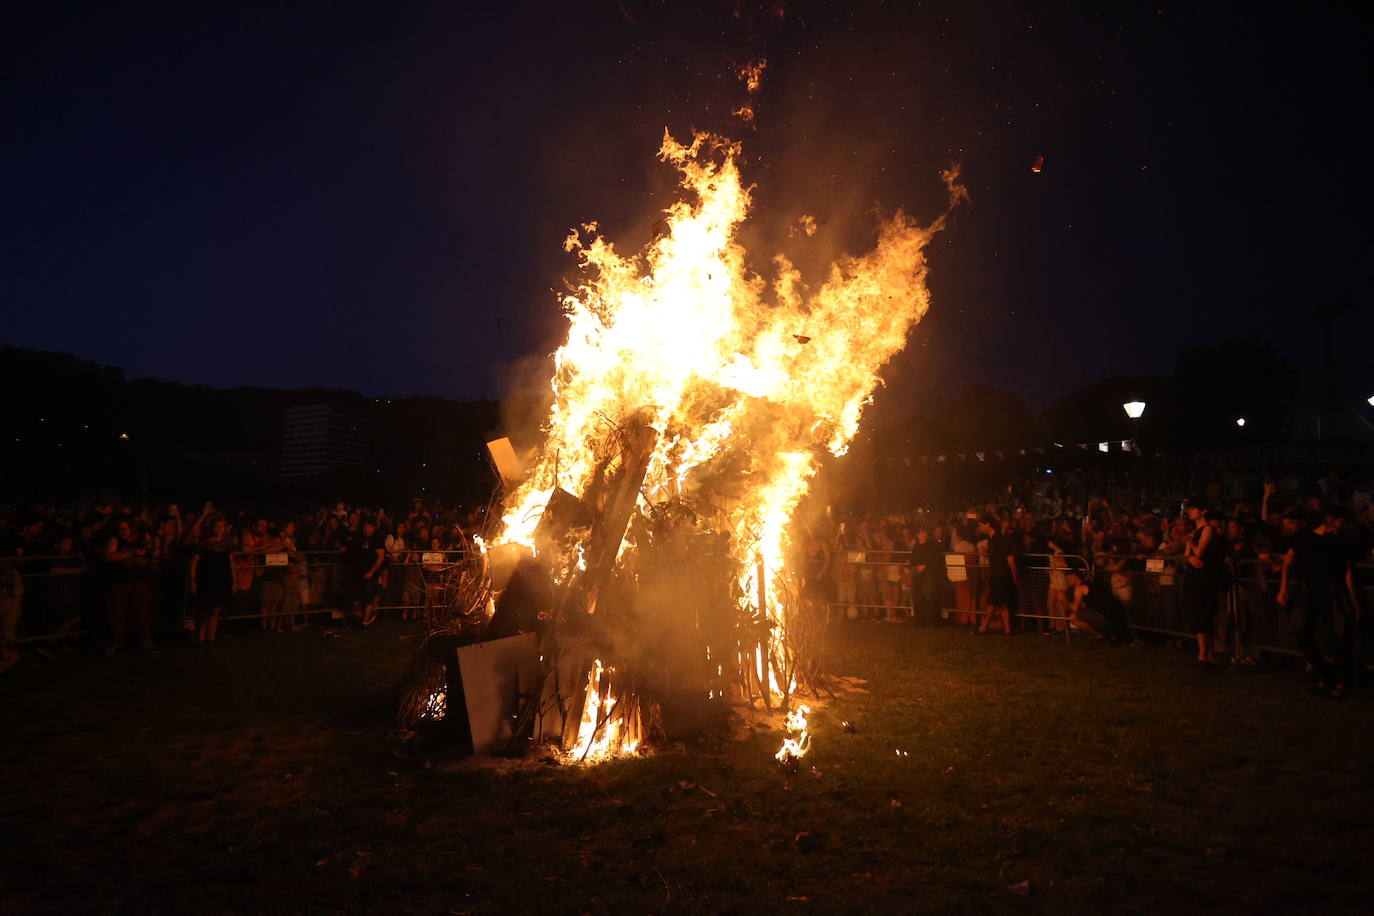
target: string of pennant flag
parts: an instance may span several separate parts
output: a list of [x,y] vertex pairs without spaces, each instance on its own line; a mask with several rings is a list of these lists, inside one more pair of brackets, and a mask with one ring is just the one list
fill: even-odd
[[1056,442],[1051,448],[1038,446],[1034,447],[1004,450],[979,450],[971,452],[954,452],[946,454],[898,457],[890,457],[885,460],[889,466],[895,466],[899,461],[909,468],[914,460],[918,460],[923,465],[928,465],[932,459],[940,464],[953,461],[966,462],[972,461],[981,462],[992,460],[1005,461],[1009,458],[1024,457],[1031,454],[1042,455],[1049,454],[1052,450],[1072,447],[1089,452],[1110,453],[1114,451],[1123,453],[1140,455],[1142,453],[1134,439],[1101,441],[1096,443],[1075,443],[1070,447]]

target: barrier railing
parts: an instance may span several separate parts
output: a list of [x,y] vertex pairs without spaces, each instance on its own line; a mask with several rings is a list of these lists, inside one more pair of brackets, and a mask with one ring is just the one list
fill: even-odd
[[[274,614],[263,603],[263,584],[280,580],[286,590],[294,584],[301,594],[300,614],[347,614],[357,605],[366,605],[370,599],[375,611],[423,610],[436,594],[436,590],[463,560],[465,552],[460,550],[408,551],[390,554],[372,583],[364,584],[362,568],[352,567],[343,551],[299,551],[292,554],[264,553],[236,553],[231,556],[231,570],[235,581],[234,612],[225,615],[225,619],[259,618]],[[290,613],[279,609],[276,614]]]
[[[908,612],[914,615],[926,610],[963,624],[986,614],[986,600],[991,574],[986,554],[939,553],[941,566],[918,574],[910,565],[912,551],[851,551],[838,552],[834,565],[834,599],[828,602],[833,613],[865,612]],[[1065,630],[1068,620],[1068,605],[1061,599],[1068,584],[1062,580],[1069,568],[1088,569],[1089,563],[1082,556],[1059,554],[1023,554],[1018,557],[1018,574],[1021,582],[1015,616],[1042,622],[1046,629]]]
[[28,644],[80,637],[103,613],[104,584],[95,567],[80,554],[54,554],[50,555],[6,557],[0,562],[18,572],[22,581],[23,593],[20,599],[19,644]]
[[[1038,621],[1042,629],[1061,631],[1070,628],[1066,574],[1071,567],[1081,570],[1108,590],[1125,610],[1126,620],[1133,629],[1186,639],[1194,638],[1184,607],[1184,583],[1191,569],[1182,557],[1098,555],[1096,565],[1080,555],[1023,554],[1019,556],[1016,618]],[[910,573],[910,551],[837,551],[832,571],[833,589],[828,605],[833,613],[847,614],[852,607],[858,616],[900,613],[919,615],[923,608],[936,609],[943,618],[971,624],[986,615],[990,570],[986,554],[943,554],[944,568],[926,580],[927,595]],[[1294,635],[1298,626],[1297,612],[1277,605],[1280,576],[1274,561],[1245,560],[1235,563],[1230,585],[1219,590],[1214,630],[1217,648],[1238,658],[1253,658],[1258,651],[1299,655]],[[1374,563],[1356,566],[1357,589],[1363,608],[1374,608]],[[882,588],[894,568],[898,570],[899,591]]]
[[[985,554],[940,554],[943,566],[913,577],[909,551],[837,551],[824,586],[832,612],[916,615],[973,624],[985,615],[990,571]],[[1123,604],[1131,628],[1184,639],[1194,636],[1185,619],[1182,590],[1190,569],[1181,557],[1098,556],[1095,565],[1079,555],[1021,555],[1017,618],[1037,621],[1043,630],[1068,630],[1065,573],[1072,567],[1087,570]],[[3,558],[18,571],[23,583],[19,632],[20,644],[70,639],[104,631],[108,569],[77,554]],[[292,554],[232,553],[231,570],[236,589],[223,615],[225,619],[263,618],[262,583],[280,578],[283,594],[294,583],[297,600],[288,612],[303,616],[348,613],[349,570],[343,552],[306,550]],[[1260,651],[1298,655],[1296,613],[1277,605],[1280,576],[1274,561],[1244,560],[1233,564],[1232,583],[1220,594],[1215,631],[1218,648],[1244,658]],[[424,610],[463,560],[464,551],[406,551],[390,557],[376,594],[376,611]],[[186,560],[153,560],[147,574],[154,633],[184,629],[193,616]],[[1363,608],[1374,608],[1374,563],[1356,566],[1357,589]]]
[[[109,566],[76,553],[35,556],[5,557],[0,562],[18,571],[23,586],[17,637],[20,645],[73,640],[106,631],[106,596],[113,579]],[[308,550],[291,553],[231,553],[231,574],[235,588],[222,613],[222,619],[250,619],[263,617],[263,581],[279,584],[284,599],[294,585],[295,600],[281,602],[290,609],[276,611],[304,616],[346,613],[342,600],[347,570],[345,555],[339,551]],[[450,573],[462,562],[464,551],[442,551],[407,551],[390,556],[376,591],[376,611],[423,610]],[[194,618],[195,602],[190,586],[188,557],[152,559],[141,576],[148,582],[147,597],[153,632],[164,635],[186,629]]]
[[[1295,638],[1303,613],[1298,601],[1293,608],[1284,608],[1277,603],[1281,574],[1278,560],[1244,559],[1230,564],[1230,583],[1219,588],[1212,635],[1218,650],[1239,659],[1252,658],[1260,651],[1295,655],[1300,654]],[[1107,557],[1101,557],[1094,573],[1123,605],[1132,628],[1188,640],[1196,636],[1187,618],[1184,596],[1188,576],[1201,574],[1180,557]],[[1374,585],[1369,581],[1374,565],[1360,564],[1356,569],[1361,606],[1374,607]],[[1295,594],[1301,583],[1294,579]]]

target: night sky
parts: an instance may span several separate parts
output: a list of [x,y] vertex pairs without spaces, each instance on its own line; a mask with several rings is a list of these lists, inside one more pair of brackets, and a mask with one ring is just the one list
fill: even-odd
[[[1318,333],[1308,310],[1335,297],[1366,304],[1370,291],[1368,142],[1370,33],[1336,4],[867,3],[863,4],[609,2],[548,4],[31,4],[4,28],[3,306],[0,340],[11,345],[66,351],[147,376],[218,385],[335,386],[381,395],[500,396],[561,334],[555,294],[574,266],[560,246],[570,227],[594,219],[623,247],[639,247],[673,193],[673,174],[653,157],[664,130],[712,129],[742,140],[758,207],[746,237],[761,269],[779,248],[813,270],[838,252],[867,246],[878,214],[900,207],[928,221],[945,206],[938,170],[958,160],[973,199],[930,250],[932,311],[889,373],[889,407],[953,393],[972,382],[1013,387],[1035,405],[1108,372],[1167,371],[1180,344],[1226,337],[1262,337],[1302,367],[1316,362]],[[1367,308],[1341,318],[1338,358],[1358,376],[1374,329]],[[768,61],[752,127],[729,114],[744,97],[735,66],[761,56]],[[804,246],[785,232],[802,212],[816,215],[822,231]]]

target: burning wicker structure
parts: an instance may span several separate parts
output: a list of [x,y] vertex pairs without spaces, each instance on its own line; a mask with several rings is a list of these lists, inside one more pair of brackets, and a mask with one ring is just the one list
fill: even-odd
[[[736,235],[751,198],[738,170],[739,146],[701,133],[687,146],[666,135],[658,156],[679,170],[684,191],[642,254],[624,257],[590,225],[570,236],[566,248],[578,255],[583,279],[563,299],[569,335],[555,356],[551,403],[539,446],[522,467],[509,446],[494,451],[506,482],[500,527],[476,547],[471,580],[453,598],[454,620],[484,608],[483,639],[537,632],[539,668],[529,684],[520,679],[520,706],[510,725],[511,741],[553,739],[575,760],[631,753],[656,733],[681,734],[720,720],[733,702],[787,709],[794,693],[820,687],[813,649],[824,616],[805,602],[792,568],[792,519],[824,457],[845,453],[886,361],[904,346],[909,329],[927,310],[924,247],[946,218],[922,227],[899,211],[881,223],[871,252],[839,260],[813,289],[784,256],[774,258],[770,279],[752,271]],[[402,710],[410,714],[430,703],[434,691],[412,685]],[[952,169],[945,177],[953,201],[962,196]]]

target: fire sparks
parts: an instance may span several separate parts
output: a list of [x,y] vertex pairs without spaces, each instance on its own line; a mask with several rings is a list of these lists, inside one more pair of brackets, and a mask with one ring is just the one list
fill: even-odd
[[430,694],[426,701],[423,717],[438,721],[443,718],[446,710],[446,691],[440,690]]
[[[740,145],[701,133],[686,145],[665,134],[658,158],[680,171],[684,197],[668,208],[661,229],[640,255],[623,255],[591,225],[570,235],[566,247],[578,257],[583,278],[562,301],[569,325],[567,339],[554,356],[553,401],[542,445],[520,485],[507,498],[502,533],[494,543],[519,543],[534,549],[534,531],[556,487],[583,494],[594,482],[606,435],[633,415],[657,432],[638,506],[645,511],[658,499],[686,499],[715,513],[717,529],[730,534],[739,590],[768,622],[771,635],[750,652],[761,684],[782,698],[794,688],[787,661],[789,523],[825,453],[844,455],[879,379],[878,370],[905,345],[907,332],[928,310],[924,248],[945,219],[923,227],[899,211],[880,224],[874,249],[838,260],[814,288],[780,255],[771,281],[750,269],[737,234],[750,209],[750,192],[739,174]],[[573,757],[584,760],[632,751],[640,744],[637,715],[621,715],[613,668],[594,664]],[[761,61],[740,73],[753,90],[766,64]],[[803,724],[789,753],[801,756],[810,741]],[[953,202],[963,195],[954,170],[945,175]],[[569,562],[583,568],[580,549]]]
[[767,67],[767,59],[761,59],[747,63],[738,70],[738,78],[745,83],[746,90],[751,93],[755,92],[760,88],[764,71]]

